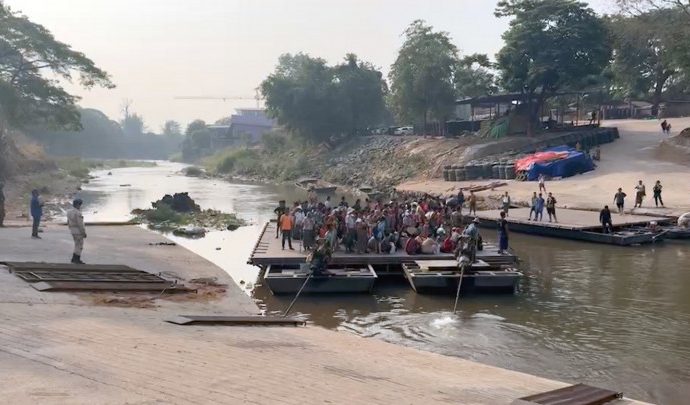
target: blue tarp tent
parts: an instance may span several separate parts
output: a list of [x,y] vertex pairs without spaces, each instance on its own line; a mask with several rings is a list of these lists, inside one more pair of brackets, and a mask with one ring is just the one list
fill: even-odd
[[540,162],[534,163],[532,167],[527,172],[527,180],[532,181],[536,181],[541,173],[548,177],[567,177],[593,170],[594,168],[594,163],[588,154],[576,150],[565,145],[546,149],[547,152],[568,152],[567,156],[562,159],[546,162]]

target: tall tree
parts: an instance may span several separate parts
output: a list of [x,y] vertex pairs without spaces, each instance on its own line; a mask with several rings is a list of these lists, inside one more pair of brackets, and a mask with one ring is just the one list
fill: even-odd
[[51,32],[41,25],[32,22],[26,17],[13,11],[0,1],[0,137],[6,124],[21,125],[30,122],[35,125],[40,125],[74,129],[80,127],[79,112],[75,104],[79,98],[70,94],[61,87],[59,79],[70,82],[76,77],[80,85],[86,88],[97,86],[109,88],[114,87],[107,73],[95,66],[94,62],[81,53],[72,49],[69,45],[55,39]]
[[635,14],[642,14],[651,10],[655,10],[667,8],[675,9],[683,14],[686,19],[690,19],[690,0],[616,0],[616,3],[620,6],[623,11]]
[[307,140],[317,142],[329,139],[333,136],[347,133],[354,134],[359,130],[380,123],[383,115],[385,84],[382,79],[382,74],[370,64],[359,60],[352,54],[347,55],[344,63],[333,67],[327,65],[325,60],[300,53],[296,55],[287,54],[280,56],[278,65],[273,73],[261,83],[260,89],[266,100],[267,112],[289,130]]
[[171,120],[167,120],[162,127],[161,131],[164,136],[175,137],[180,137],[182,134],[181,130],[181,126],[178,121]]
[[421,122],[425,131],[429,118],[443,122],[453,109],[455,98],[453,79],[454,70],[458,62],[458,55],[457,48],[451,42],[448,32],[435,32],[432,27],[427,25],[422,20],[415,20],[404,32],[405,40],[391,69],[389,76],[391,87],[391,103],[400,121],[405,121]]
[[464,57],[460,60],[454,74],[454,82],[456,90],[456,95],[460,98],[476,97],[483,95],[492,94],[498,91],[495,74],[491,71],[493,66],[486,54],[473,54]]
[[333,70],[326,65],[326,61],[320,58],[313,58],[308,55],[300,53],[295,55],[287,54],[280,56],[278,65],[273,73],[261,83],[260,88],[266,101],[266,105],[269,115],[277,119],[279,123],[292,132],[312,141],[319,141],[327,139],[341,128],[344,118],[333,107],[338,104],[336,84],[334,78]]
[[342,109],[342,113],[347,120],[347,129],[353,134],[370,126],[380,124],[385,110],[384,95],[386,91],[386,84],[382,77],[382,73],[369,63],[358,60],[356,54],[347,54],[343,63],[335,67],[335,77],[339,91],[339,104]]
[[128,136],[139,136],[145,134],[145,126],[144,121],[142,116],[136,113],[131,113],[127,112],[125,116],[121,119],[120,124],[122,128],[124,134]]
[[690,52],[690,29],[683,23],[681,14],[671,9],[656,9],[633,17],[618,16],[613,18],[610,23],[614,41],[614,62],[612,68],[618,92],[627,97],[651,97],[653,103],[652,114],[656,116],[664,92],[670,84],[676,83],[690,72],[690,67],[687,63],[687,56]]
[[194,131],[204,129],[206,128],[206,122],[200,119],[196,119],[188,124],[186,128],[185,133],[186,136],[190,136]]
[[497,53],[497,62],[504,86],[509,90],[524,92],[529,116],[528,125],[528,132],[532,133],[532,125],[541,109],[545,98],[563,89],[576,90],[585,88],[599,77],[609,61],[611,53],[605,24],[586,3],[572,0],[503,0],[498,3],[495,13],[497,17],[512,17],[509,29],[502,35],[506,45]]

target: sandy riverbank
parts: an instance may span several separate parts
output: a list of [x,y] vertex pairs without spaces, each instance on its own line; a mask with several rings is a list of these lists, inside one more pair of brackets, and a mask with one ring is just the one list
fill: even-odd
[[[214,277],[228,286],[223,294],[203,299],[156,299],[146,308],[94,305],[92,297],[66,293],[40,293],[4,269],[0,269],[0,310],[3,320],[0,330],[0,372],[3,382],[0,392],[4,401],[11,403],[73,404],[214,403],[298,404],[327,403],[359,404],[420,403],[508,404],[518,397],[562,387],[565,383],[426,352],[311,326],[304,328],[230,327],[180,327],[161,321],[167,316],[181,314],[249,314],[259,312],[250,298],[219,268],[179,246],[151,246],[166,239],[137,227],[90,227],[83,258],[91,263],[118,263],[177,277],[184,281],[199,277]],[[40,240],[29,240],[25,227],[0,229],[0,260],[39,260],[64,262],[70,254],[71,240],[64,227],[49,225]]]
[[[621,137],[615,142],[601,146],[602,158],[595,171],[560,180],[546,182],[547,190],[554,193],[560,207],[591,209],[600,209],[607,204],[612,206],[613,196],[619,186],[628,194],[626,209],[631,209],[634,204],[634,186],[640,178],[646,184],[648,197],[644,202],[642,209],[636,209],[634,213],[651,213],[659,215],[679,215],[690,210],[690,166],[660,160],[656,150],[663,137],[657,120],[623,120],[619,121],[606,121],[601,125],[618,127]],[[459,188],[487,182],[483,181],[446,182],[441,179],[409,181],[401,184],[396,188],[401,191],[424,192],[443,195],[456,193]],[[495,190],[480,192],[480,196],[496,195],[508,190],[514,201],[528,202],[532,193],[538,189],[536,182],[508,181],[508,185]],[[666,208],[655,208],[651,190],[655,180],[661,180],[664,187],[663,198]],[[690,118],[668,119],[673,126],[675,135],[683,128],[690,127]]]

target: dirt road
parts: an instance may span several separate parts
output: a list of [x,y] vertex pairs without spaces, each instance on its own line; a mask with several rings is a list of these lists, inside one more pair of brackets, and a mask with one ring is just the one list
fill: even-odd
[[[671,215],[679,215],[690,210],[690,167],[661,160],[657,157],[656,148],[663,138],[658,120],[622,120],[618,121],[605,121],[602,126],[618,126],[621,138],[612,143],[601,146],[602,158],[595,171],[556,181],[547,181],[547,191],[553,192],[557,199],[559,206],[573,208],[599,209],[607,204],[613,207],[613,196],[619,186],[629,195],[626,201],[626,211],[634,206],[634,186],[642,179],[647,189],[647,197],[643,203],[643,209],[635,209],[635,213],[649,213]],[[410,181],[397,186],[397,190],[445,194],[456,193],[458,188],[483,183],[482,181],[474,181],[450,183],[442,180]],[[508,186],[492,191],[481,192],[479,195],[495,194],[509,191],[514,201],[528,201],[533,191],[538,191],[537,182],[508,181]],[[660,180],[664,188],[662,195],[666,208],[655,208],[652,196],[652,188],[655,180]],[[690,126],[690,118],[667,119],[673,126],[673,135]]]

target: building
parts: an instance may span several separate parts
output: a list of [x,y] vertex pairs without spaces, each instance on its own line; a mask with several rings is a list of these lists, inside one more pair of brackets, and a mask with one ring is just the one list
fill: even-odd
[[248,137],[248,141],[252,143],[258,142],[265,133],[269,132],[275,128],[276,124],[275,120],[268,117],[264,108],[243,108],[235,110],[237,113],[232,115],[230,119],[230,126],[229,130],[231,136],[240,139]]
[[207,128],[211,133],[211,150],[217,150],[232,147],[245,146],[248,144],[258,143],[261,139],[262,135],[274,129],[276,125],[275,121],[267,116],[264,108],[244,108],[236,110],[236,114],[231,115],[230,119],[225,119],[223,124],[208,125]]

